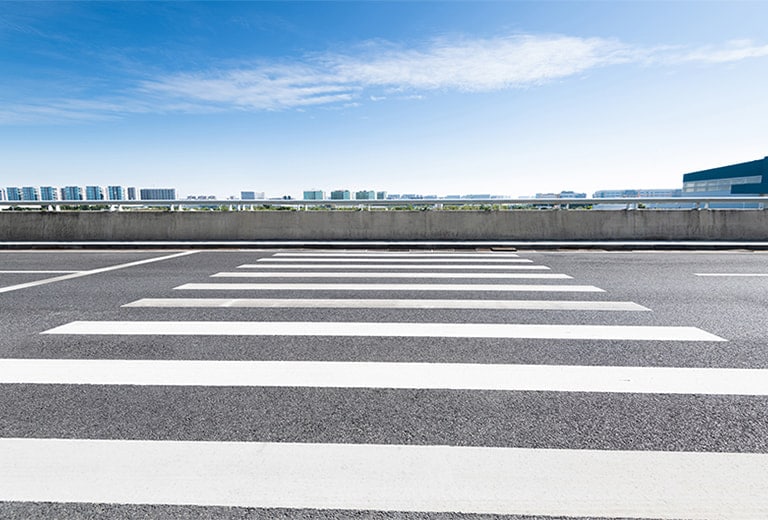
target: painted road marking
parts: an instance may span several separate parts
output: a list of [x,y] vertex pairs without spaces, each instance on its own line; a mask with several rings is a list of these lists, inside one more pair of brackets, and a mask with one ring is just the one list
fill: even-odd
[[228,278],[428,278],[437,278],[458,279],[462,278],[487,279],[572,279],[570,275],[545,273],[450,273],[442,272],[438,273],[410,272],[387,273],[377,272],[221,272],[211,275],[211,277]]
[[123,305],[123,307],[229,307],[252,308],[374,308],[397,309],[497,309],[530,310],[575,310],[598,311],[650,311],[650,309],[632,302],[598,301],[505,300],[434,300],[372,299],[260,299],[234,298],[147,298]]
[[272,508],[409,511],[524,515],[711,519],[716,518],[767,518],[768,454],[740,453],[665,452],[396,445],[182,441],[46,439],[0,438],[0,500],[41,502],[210,505]]
[[699,368],[538,365],[443,363],[276,361],[148,360],[55,359],[0,359],[0,384],[134,385],[187,386],[287,387],[480,390],[501,391],[570,392],[768,396],[768,369],[721,369]]
[[697,276],[704,277],[768,277],[768,273],[693,273]]
[[371,284],[336,283],[327,284],[319,283],[189,283],[173,288],[177,290],[315,290],[328,291],[332,290],[341,291],[407,291],[489,291],[506,292],[510,291],[529,292],[606,292],[596,287],[585,285],[548,285],[496,284]]
[[390,262],[395,263],[401,262],[426,263],[433,262],[437,263],[448,262],[459,264],[464,263],[532,263],[531,259],[511,258],[482,258],[474,260],[470,259],[462,259],[458,260],[449,258],[303,258],[299,259],[295,258],[283,258],[267,257],[258,259],[257,262],[265,263],[274,262],[296,262],[298,261],[310,263],[344,263],[348,262],[353,263],[358,263],[375,262],[386,263]]
[[0,293],[8,292],[47,284],[111,271],[162,261],[189,255],[197,253],[199,251],[185,251],[179,253],[153,258],[100,268],[84,271],[75,272],[56,277],[19,284],[0,288]]
[[518,254],[506,253],[472,253],[468,254],[454,253],[417,253],[385,252],[357,252],[291,252],[275,253],[273,257],[391,257],[404,257],[409,258],[416,257],[441,258],[439,257],[452,258],[517,258]]
[[284,265],[285,264],[245,264],[237,267],[241,269],[348,269],[385,269],[389,270],[402,269],[437,270],[455,270],[549,270],[549,267],[536,265],[479,265],[475,264],[463,265],[423,265],[419,264],[413,265],[389,264],[351,265],[296,264]]
[[0,270],[0,274],[60,274],[75,273],[79,273],[82,271],[70,270]]
[[46,331],[40,334],[148,335],[185,335],[242,336],[344,336],[367,337],[443,337],[476,338],[575,339],[604,340],[727,341],[695,327],[649,326],[563,325],[541,324],[498,324],[367,322],[265,322],[243,321],[75,321]]

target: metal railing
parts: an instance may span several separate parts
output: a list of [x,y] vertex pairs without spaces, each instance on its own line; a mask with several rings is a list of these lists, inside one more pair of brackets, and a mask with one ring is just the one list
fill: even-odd
[[187,210],[248,211],[269,209],[324,210],[344,209],[375,210],[411,209],[416,210],[456,210],[469,209],[502,210],[527,209],[655,210],[722,209],[764,209],[768,203],[768,195],[747,197],[669,197],[647,198],[528,198],[456,199],[445,198],[435,199],[351,200],[317,200],[281,199],[235,200],[231,199],[217,200],[184,199],[178,200],[110,200],[0,201],[0,211],[19,210],[60,211],[94,210],[113,211],[150,210],[183,211]]

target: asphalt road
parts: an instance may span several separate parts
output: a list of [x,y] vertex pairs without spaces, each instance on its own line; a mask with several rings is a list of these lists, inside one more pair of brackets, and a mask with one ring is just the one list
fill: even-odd
[[[566,367],[640,367],[768,370],[768,252],[678,252],[520,251],[517,258],[527,262],[505,264],[510,256],[445,256],[450,250],[389,257],[357,250],[358,256],[319,256],[317,251],[278,250],[134,251],[0,251],[0,360],[29,360],[34,371],[38,360],[131,360],[324,362],[416,363]],[[0,467],[6,474],[15,462],[3,451],[2,440],[31,439],[42,441],[27,448],[44,462],[59,455],[49,440],[190,441],[189,446],[229,446],[217,443],[273,443],[281,449],[300,444],[321,451],[324,446],[498,448],[489,454],[550,453],[577,457],[583,454],[768,454],[768,395],[754,390],[738,395],[717,391],[563,391],[543,386],[532,391],[427,387],[248,384],[87,384],[72,382],[8,382],[0,384]],[[665,510],[656,506],[664,499],[646,495],[635,508],[596,504],[570,510],[567,497],[552,506],[536,500],[533,507],[508,503],[500,516],[474,506],[471,497],[455,510],[439,501],[404,509],[397,500],[373,508],[344,479],[331,486],[350,486],[347,498],[341,490],[335,508],[320,500],[253,503],[229,496],[225,502],[168,498],[145,504],[152,491],[133,500],[96,492],[80,495],[45,490],[67,476],[53,463],[45,476],[30,475],[32,468],[13,469],[29,476],[29,494],[5,490],[0,475],[0,518],[418,518],[715,517],[713,510]],[[562,325],[571,332],[581,326],[694,328],[717,337],[719,341],[691,339],[656,338],[566,338],[521,336],[459,337],[398,335],[398,324]],[[422,290],[405,286],[398,290],[216,289],[178,289],[185,284],[439,284],[567,286],[591,286],[603,291]],[[359,303],[360,308],[237,307],[232,301],[221,307],[124,306],[144,299],[340,299]],[[561,301],[566,309],[452,308],[372,308],[366,300]],[[222,335],[157,333],[149,327],[143,334],[110,333],[113,322],[134,322],[202,322],[231,322],[231,331]],[[562,273],[572,278],[408,278],[409,273]],[[291,334],[243,334],[240,322],[291,322]],[[568,310],[567,302],[633,302],[646,310]],[[768,473],[757,472],[748,492],[768,515]],[[355,335],[313,334],[313,323],[355,323]],[[56,328],[77,322],[105,322],[105,333],[56,333]],[[555,495],[560,493],[553,477],[536,466],[523,470]],[[388,323],[389,336],[368,335],[367,323]],[[233,272],[271,273],[257,279],[211,275]],[[105,454],[101,471],[124,477]],[[591,465],[570,472],[570,480],[589,474]],[[690,503],[704,501],[711,490],[704,488]],[[307,277],[279,277],[285,272],[306,273]],[[401,278],[378,278],[381,273],[400,273]],[[731,512],[722,517],[745,518],[738,509]],[[501,260],[502,269],[492,267],[491,258]],[[0,377],[13,372],[0,364]],[[570,503],[595,501],[586,495]],[[418,266],[408,269],[392,267],[408,263]],[[749,376],[766,379],[759,370]],[[137,485],[128,477],[123,487]]]

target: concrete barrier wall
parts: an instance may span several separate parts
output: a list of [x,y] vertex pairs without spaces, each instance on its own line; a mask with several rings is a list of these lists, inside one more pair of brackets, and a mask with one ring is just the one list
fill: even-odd
[[194,212],[0,212],[0,241],[172,240],[695,240],[768,241],[768,211],[746,210],[639,210],[630,211],[521,210],[515,211],[314,211]]

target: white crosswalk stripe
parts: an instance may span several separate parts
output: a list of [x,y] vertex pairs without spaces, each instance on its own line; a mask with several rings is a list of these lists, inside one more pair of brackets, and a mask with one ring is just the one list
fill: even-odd
[[[319,258],[303,257],[300,262],[307,263],[401,263],[407,262],[416,263],[443,263],[461,264],[484,263],[528,263],[533,262],[529,259],[517,258],[479,258],[475,259],[469,258],[456,259],[448,258],[383,258],[379,257],[373,258]],[[286,263],[290,262],[295,263],[296,259],[292,258],[274,257],[269,257],[256,260],[260,263],[275,263],[279,262]]]
[[471,264],[457,265],[435,264],[364,264],[360,265],[348,264],[307,264],[303,263],[279,264],[262,264],[245,264],[237,267],[241,269],[257,269],[261,270],[272,269],[311,269],[315,270],[324,269],[342,269],[346,271],[352,269],[379,270],[438,270],[461,271],[480,270],[484,271],[493,270],[503,270],[507,271],[526,270],[549,270],[550,268],[545,266],[525,264],[521,265]]
[[404,299],[323,299],[319,298],[309,299],[252,298],[145,298],[123,305],[123,307],[165,307],[174,308],[178,307],[201,308],[219,307],[252,308],[370,308],[393,309],[453,309],[542,310],[581,311],[649,311],[651,310],[633,302],[603,301],[533,300],[468,300]]
[[0,359],[0,383],[36,384],[221,386],[419,389],[636,393],[722,395],[768,395],[768,369],[720,369],[696,368],[475,364],[459,363],[411,363],[272,361],[142,360],[50,360]]
[[396,273],[346,272],[221,272],[211,275],[211,277],[222,278],[408,278],[431,279],[572,279],[572,277],[564,274],[548,273],[447,273],[443,272],[437,273],[420,272],[416,273],[400,272]]
[[518,258],[520,255],[513,253],[425,253],[411,252],[406,253],[390,252],[368,252],[364,253],[356,252],[284,252],[271,255],[274,257],[296,257],[300,258],[315,257],[338,257],[349,258],[353,257],[370,258],[380,257],[389,258],[401,257],[408,258],[444,258],[459,259],[470,258],[474,259],[481,258]]
[[270,322],[234,321],[75,321],[43,332],[45,334],[149,335],[186,335],[244,336],[325,336],[388,337],[483,338],[568,339],[698,341],[725,341],[724,339],[694,327],[640,326],[520,324],[486,324],[375,322]]
[[[242,396],[311,390],[286,403],[290,410],[310,409],[319,390],[370,400],[416,391],[418,399],[410,405],[426,412],[432,400],[418,401],[425,395],[483,395],[491,409],[498,401],[498,428],[522,406],[499,396],[551,394],[553,414],[564,398],[612,400],[619,396],[653,399],[756,399],[768,396],[768,369],[667,366],[616,366],[610,354],[619,344],[651,359],[645,345],[699,349],[728,341],[700,328],[656,319],[651,309],[630,301],[610,301],[601,287],[566,282],[573,278],[510,252],[391,252],[351,250],[277,252],[229,271],[205,273],[212,278],[259,279],[259,283],[191,281],[172,288],[175,295],[183,291],[251,291],[258,297],[148,297],[122,304],[119,319],[70,321],[40,332],[41,342],[73,340],[152,352],[152,359],[94,358],[72,359],[0,358],[0,385],[70,386],[84,392],[109,390],[104,395],[174,389],[180,392],[252,392]],[[317,442],[312,438],[291,442],[252,440],[189,437],[63,438],[0,438],[0,501],[256,507],[322,510],[377,511],[642,518],[768,518],[765,496],[768,454],[658,448],[634,450],[607,443],[605,449],[552,449],[543,431],[536,446],[516,444],[516,432],[509,432],[510,445],[471,445],[474,434],[450,441],[454,421],[473,424],[473,417],[461,417],[461,409],[444,408],[448,442],[425,445],[416,430],[402,442]],[[475,362],[456,362],[457,345],[465,345],[469,356],[477,344],[514,355],[555,344],[578,350],[582,344],[606,346],[601,358],[586,359],[584,364],[566,365],[555,359],[544,364],[493,362],[486,353]],[[179,335],[192,343],[189,360],[162,347]],[[299,339],[323,338],[303,351],[279,351]],[[306,297],[267,297],[266,291],[308,291]],[[412,344],[420,347],[411,360],[393,359]],[[412,293],[408,298],[375,298],[378,291]],[[540,299],[506,299],[507,293],[541,293]],[[286,283],[270,281],[291,278],[326,279],[319,283]],[[528,279],[530,284],[481,283],[490,279]],[[218,358],[220,345],[238,342],[225,358]],[[445,292],[440,298],[418,298],[427,291]],[[330,350],[335,337],[349,350]],[[382,279],[381,283],[354,283],[345,280]],[[420,279],[426,283],[405,283],[397,279]],[[330,413],[321,421],[342,420]],[[604,418],[596,418],[593,427],[600,429]],[[383,400],[372,405],[389,411]]]
[[251,291],[278,290],[303,291],[441,291],[468,292],[605,292],[595,286],[575,285],[497,284],[413,284],[391,283],[386,284],[366,283],[357,284],[351,283],[334,283],[330,284],[320,283],[188,283],[174,288],[178,290],[247,290]]
[[763,496],[755,494],[755,485],[762,489],[768,469],[768,454],[564,450],[472,447],[240,442],[185,442],[124,440],[0,439],[0,458],[5,464],[0,476],[0,492],[5,500],[153,504],[182,504],[298,508],[452,512],[457,511],[496,514],[529,514],[563,516],[683,518],[763,518],[768,509]]

